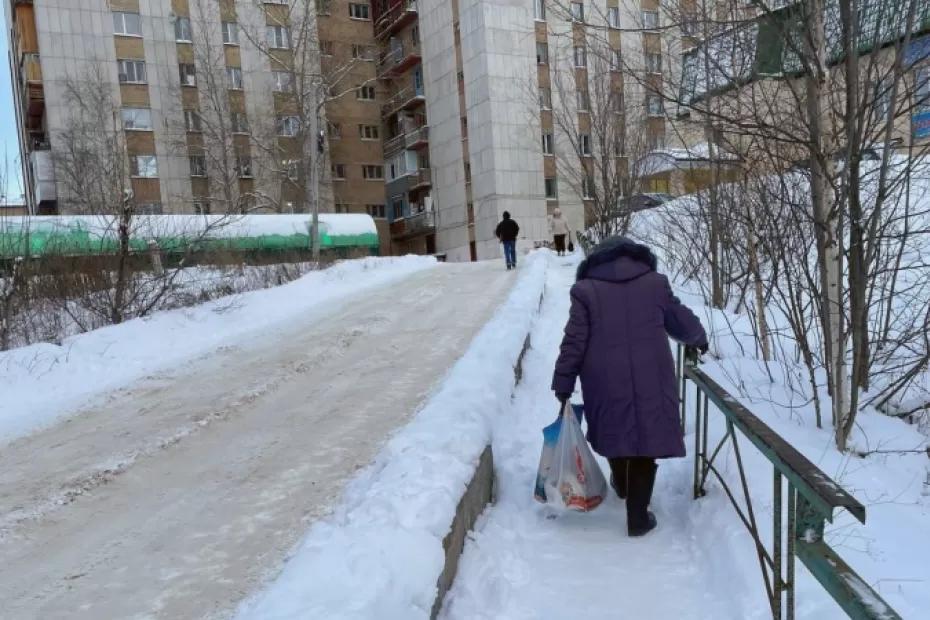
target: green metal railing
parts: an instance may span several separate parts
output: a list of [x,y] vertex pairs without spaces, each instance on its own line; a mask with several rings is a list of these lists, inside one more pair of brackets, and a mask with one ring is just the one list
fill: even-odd
[[[753,539],[773,617],[777,620],[793,620],[795,616],[795,558],[799,559],[851,619],[892,620],[901,618],[859,575],[840,558],[824,539],[824,525],[833,521],[835,511],[845,509],[861,522],[865,523],[865,507],[803,455],[752,413],[698,367],[696,357],[687,355],[679,346],[677,366],[680,385],[682,429],[685,427],[689,383],[693,385],[695,394],[694,463],[694,498],[705,496],[708,478],[713,473]],[[749,440],[773,465],[773,538],[771,548],[762,540],[738,441],[739,434]],[[717,467],[716,461],[725,446],[730,446],[738,468],[740,489],[734,492]],[[726,432],[713,449],[709,449],[708,425],[711,403],[725,418]],[[742,506],[736,497],[740,491],[743,497]]]

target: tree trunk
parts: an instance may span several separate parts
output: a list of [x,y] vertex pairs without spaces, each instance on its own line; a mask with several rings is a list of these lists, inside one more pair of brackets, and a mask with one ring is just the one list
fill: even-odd
[[119,243],[118,262],[110,319],[113,324],[123,323],[125,312],[124,304],[128,285],[127,281],[129,274],[128,265],[130,245],[131,206],[128,199],[122,205],[118,227],[118,239]]
[[313,103],[315,114],[310,115],[310,136],[305,142],[309,147],[309,186],[306,193],[309,200],[312,214],[312,259],[314,263],[319,264],[321,252],[321,238],[319,222],[320,197],[320,179],[319,160],[321,156],[321,149],[318,142],[320,133],[320,104]]

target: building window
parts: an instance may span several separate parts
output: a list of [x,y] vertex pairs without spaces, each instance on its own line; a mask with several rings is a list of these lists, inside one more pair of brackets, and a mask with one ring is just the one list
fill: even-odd
[[620,48],[615,50],[611,50],[610,57],[610,71],[620,71],[622,64],[622,57]]
[[183,42],[192,42],[192,35],[191,22],[189,17],[180,16],[175,18],[174,24],[176,41]]
[[233,112],[230,115],[230,119],[231,131],[234,133],[248,133],[248,122],[245,113]]
[[189,158],[190,176],[195,177],[205,177],[207,172],[206,157],[203,155],[191,155]]
[[283,137],[293,137],[297,136],[300,130],[300,119],[296,116],[279,116],[276,120],[277,135]]
[[648,116],[662,116],[664,109],[663,102],[661,96],[657,94],[648,94],[646,98]]
[[202,130],[201,119],[199,112],[200,111],[187,109],[184,112],[185,127],[188,132],[199,132]]
[[366,3],[349,3],[348,7],[350,18],[361,20],[370,20],[370,5]]
[[329,122],[327,124],[327,131],[328,137],[332,140],[337,140],[341,139],[341,126],[339,123]]
[[643,28],[647,30],[654,30],[659,28],[659,16],[658,11],[654,11],[644,10],[642,12]]
[[133,83],[142,84],[146,83],[146,68],[144,60],[118,60],[118,75],[120,83]]
[[585,199],[593,199],[595,195],[596,190],[594,181],[593,177],[589,176],[585,176],[582,180],[582,197]]
[[363,178],[367,180],[383,180],[384,174],[383,166],[379,165],[362,165]]
[[130,157],[130,172],[132,177],[149,178],[158,178],[158,173],[157,160],[155,155],[136,155]]
[[575,46],[574,49],[574,61],[575,67],[586,67],[586,51],[585,47],[581,46]]
[[542,134],[542,147],[544,155],[553,155],[554,152],[553,147],[553,136],[552,132],[545,132],[545,130]]
[[645,56],[647,71],[651,73],[662,73],[662,56],[658,53],[647,52]]
[[182,63],[178,65],[179,67],[179,74],[180,84],[183,86],[187,86],[192,87],[196,86],[196,70],[194,64],[186,63]]
[[577,106],[578,111],[590,111],[590,102],[588,89],[584,88],[576,92]]
[[274,83],[274,91],[282,93],[287,92],[294,92],[294,79],[292,73],[285,71],[274,71],[272,72]]
[[535,20],[540,21],[545,21],[546,17],[546,0],[533,0],[534,12],[534,16]]
[[226,67],[227,84],[229,89],[235,90],[239,90],[243,89],[243,80],[242,69],[239,67]]
[[141,23],[141,18],[138,13],[122,12],[115,12],[112,14],[114,29],[114,34],[125,36],[142,36]]
[[199,198],[193,202],[193,209],[195,214],[202,215],[208,215],[211,213],[211,209],[210,200],[203,198]]
[[546,198],[552,200],[557,199],[558,195],[557,190],[557,182],[556,178],[548,177],[544,179],[545,188],[545,192]]
[[229,45],[239,45],[239,37],[238,22],[222,22],[222,33],[223,43]]
[[300,160],[284,160],[282,163],[282,169],[286,177],[291,181],[295,182],[299,179],[300,169]]
[[658,133],[653,133],[649,134],[648,139],[649,148],[652,150],[661,150],[665,148],[665,136],[663,131]]
[[332,178],[335,180],[344,180],[346,177],[346,168],[345,164],[337,163],[332,164]]
[[319,43],[320,54],[323,56],[334,56],[334,42],[330,40],[320,40]]
[[367,204],[366,207],[366,212],[373,218],[380,219],[384,219],[386,216],[386,209],[384,204]]
[[130,131],[148,131],[152,130],[152,119],[151,110],[147,108],[121,108],[121,114],[123,129]]
[[286,27],[279,25],[268,25],[266,28],[266,42],[269,48],[274,49],[290,49],[290,41],[289,32]]
[[669,179],[665,178],[654,178],[648,180],[648,188],[651,193],[663,193],[667,194],[670,193],[670,186]]
[[374,60],[374,50],[372,46],[363,44],[352,44],[352,59],[369,61]]
[[240,178],[252,178],[253,176],[252,160],[250,156],[245,155],[237,156],[236,167],[237,173]]
[[316,0],[316,10],[318,15],[327,15],[331,14],[332,0]]
[[543,42],[536,42],[536,60],[538,64],[548,64],[549,59],[548,48],[547,43]]
[[356,99],[361,100],[370,101],[375,100],[376,96],[375,87],[371,85],[362,85],[357,88],[356,93]]
[[157,202],[151,202],[147,203],[140,203],[135,206],[135,213],[138,215],[159,215],[163,214],[163,207],[161,203]]
[[613,90],[610,94],[611,109],[616,113],[620,114],[623,113],[623,92],[618,90]]
[[591,143],[591,136],[583,132],[580,136],[580,151],[583,156],[589,156],[592,154]]
[[334,212],[338,214],[346,214],[350,212],[350,205],[343,203],[338,203],[334,205]]
[[360,139],[365,140],[379,140],[380,127],[376,125],[358,125]]
[[573,21],[583,22],[585,17],[584,14],[584,6],[583,2],[571,2],[571,17]]
[[616,29],[620,29],[619,11],[619,7],[608,7],[608,24],[610,28]]
[[551,89],[547,87],[542,87],[542,85],[539,89],[539,104],[541,108],[546,109],[551,109]]

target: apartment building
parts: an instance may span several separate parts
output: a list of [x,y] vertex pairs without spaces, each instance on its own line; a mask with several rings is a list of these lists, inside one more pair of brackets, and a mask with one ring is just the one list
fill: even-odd
[[[547,217],[559,207],[575,231],[585,227],[588,182],[595,183],[596,145],[579,153],[580,184],[564,156],[578,150],[576,141],[594,121],[587,92],[605,81],[625,102],[637,102],[644,113],[628,122],[658,150],[669,138],[660,92],[667,51],[656,0],[513,1],[467,0],[138,0],[3,0],[11,36],[11,61],[29,205],[38,212],[69,212],[68,190],[55,175],[56,140],[68,125],[67,85],[96,67],[117,106],[125,132],[134,199],[139,210],[154,213],[256,209],[285,212],[304,211],[315,184],[308,181],[306,132],[322,150],[319,197],[322,211],[369,213],[379,221],[383,253],[439,253],[454,261],[493,258],[501,254],[493,231],[506,210],[521,224],[521,249],[548,238]],[[303,72],[335,76],[320,95],[320,118],[307,119],[295,106],[294,88]],[[606,42],[617,61],[608,69],[587,63],[594,41]],[[295,40],[301,7],[312,9],[312,42]],[[300,45],[307,45],[319,68],[297,66]],[[632,79],[620,57],[642,62],[643,75]],[[636,153],[616,152],[616,166],[626,171]],[[571,114],[573,130],[553,120],[557,111]]]

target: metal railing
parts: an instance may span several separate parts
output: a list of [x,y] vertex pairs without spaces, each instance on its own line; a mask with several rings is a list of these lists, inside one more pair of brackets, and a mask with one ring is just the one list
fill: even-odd
[[374,26],[375,36],[379,38],[392,32],[406,19],[411,18],[417,11],[417,0],[404,0],[386,11],[377,21]]
[[[795,558],[799,559],[851,619],[892,620],[901,618],[857,573],[842,560],[824,539],[825,522],[833,522],[835,510],[845,509],[861,522],[865,523],[865,507],[737,400],[697,366],[696,360],[686,358],[683,348],[678,346],[677,370],[680,384],[682,430],[685,426],[689,382],[694,385],[695,399],[694,458],[694,499],[705,496],[708,478],[713,474],[753,539],[774,620],[793,620],[795,616]],[[773,536],[771,552],[761,536],[738,441],[741,434],[773,464]],[[719,470],[716,462],[726,445],[731,448],[738,470],[740,489],[734,491]],[[711,403],[725,417],[726,432],[713,449],[709,449],[708,425]],[[737,499],[738,492],[742,494],[742,505]],[[786,523],[782,522],[785,508]]]
[[417,98],[424,98],[424,93],[423,88],[411,85],[394,94],[382,107],[382,115],[387,116],[407,107],[412,105]]

